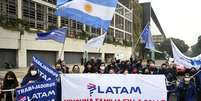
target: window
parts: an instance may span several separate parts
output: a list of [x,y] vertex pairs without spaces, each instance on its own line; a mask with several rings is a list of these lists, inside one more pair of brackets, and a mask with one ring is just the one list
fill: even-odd
[[36,17],[35,12],[35,3],[29,0],[23,0],[22,9],[22,17],[23,19],[30,27],[35,28],[35,21]]
[[7,17],[8,21],[10,19],[14,20],[12,19],[17,19],[17,0],[0,0],[0,15]]
[[125,34],[125,38],[127,41],[131,41],[131,34],[127,33]]
[[69,27],[70,26],[69,19],[67,18],[61,17],[61,25],[62,27],[65,26]]
[[132,22],[131,22],[127,20],[125,20],[125,31],[130,32],[131,34],[132,30]]
[[55,9],[53,8],[48,7],[48,28],[52,27],[56,27],[57,23],[57,18],[55,14],[54,15]]
[[120,29],[124,30],[124,19],[120,16],[119,15],[115,15],[115,27]]
[[129,19],[130,20],[132,20],[132,12],[127,10],[126,8],[125,13],[125,17]]
[[92,27],[91,31],[93,34],[100,35],[101,33],[101,29],[99,28],[100,29],[94,28]]
[[124,38],[124,33],[118,30],[115,30],[115,38],[119,40],[123,40]]
[[116,11],[117,12],[122,15],[124,15],[124,9],[121,5],[117,4]]

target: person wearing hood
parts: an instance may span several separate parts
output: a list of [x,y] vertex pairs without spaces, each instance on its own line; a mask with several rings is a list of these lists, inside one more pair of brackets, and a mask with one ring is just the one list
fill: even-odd
[[[9,90],[17,88],[19,86],[18,81],[14,72],[10,71],[8,71],[5,76],[3,83],[3,87],[2,90]],[[15,93],[11,91],[6,91],[8,92],[3,92],[5,101],[13,101],[15,96]]]
[[27,84],[42,80],[42,79],[39,74],[38,69],[37,71],[36,66],[35,68],[33,64],[32,63],[27,73],[24,77],[21,83],[21,86],[27,85]]
[[177,97],[177,101],[197,101],[197,95],[195,83],[194,79],[191,77],[190,77],[189,73],[186,73],[184,78],[182,79],[184,80],[181,80],[177,89],[177,94],[176,92]]
[[89,61],[85,64],[83,73],[97,73],[97,72],[94,66],[93,67],[93,63],[92,63]]

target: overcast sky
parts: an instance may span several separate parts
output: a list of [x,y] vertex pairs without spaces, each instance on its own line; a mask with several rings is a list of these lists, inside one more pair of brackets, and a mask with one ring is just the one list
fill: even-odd
[[167,37],[172,37],[179,38],[185,41],[185,43],[186,43],[191,46],[192,45],[196,43],[199,35],[201,35],[201,0],[138,0],[141,2],[151,2],[152,8],[153,8],[162,27]]

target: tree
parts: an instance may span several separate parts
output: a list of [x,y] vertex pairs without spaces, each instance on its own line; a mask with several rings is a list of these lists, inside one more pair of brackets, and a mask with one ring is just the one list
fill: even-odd
[[196,56],[200,54],[201,54],[201,34],[198,38],[198,42],[190,48],[192,48],[192,54],[193,52],[192,56]]
[[[142,20],[141,22],[142,9],[141,5],[140,5],[138,0],[130,0],[132,5],[133,13],[134,11],[133,16],[133,23],[132,30],[133,28],[132,37],[132,56],[135,56],[136,55],[136,51],[139,51],[139,47],[140,48],[139,45],[137,45],[135,44],[139,42],[137,42],[140,35],[140,33],[142,30],[141,26]],[[139,46],[137,47],[135,46]],[[134,49],[135,48],[137,49]]]
[[[170,41],[170,38],[167,39],[163,42],[160,44],[159,49],[160,51],[164,52],[165,51],[171,56],[173,56],[172,49]],[[173,38],[171,38],[172,40],[180,51],[183,53],[187,52],[189,47],[184,41],[179,39]]]

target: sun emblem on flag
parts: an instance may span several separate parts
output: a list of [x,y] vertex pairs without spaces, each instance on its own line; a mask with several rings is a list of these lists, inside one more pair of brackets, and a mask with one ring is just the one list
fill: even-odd
[[91,4],[85,4],[84,6],[84,10],[89,13],[92,12],[93,8]]

